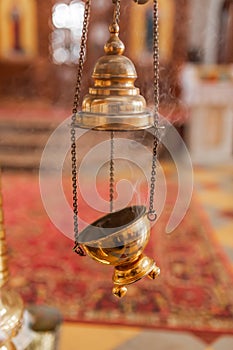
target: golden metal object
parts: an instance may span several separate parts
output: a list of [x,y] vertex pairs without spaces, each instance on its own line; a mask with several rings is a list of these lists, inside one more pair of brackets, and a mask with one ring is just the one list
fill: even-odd
[[153,115],[146,107],[146,101],[139,91],[134,85],[137,75],[135,68],[131,60],[122,55],[124,51],[124,45],[119,38],[119,28],[118,24],[114,23],[109,27],[110,33],[110,38],[104,46],[105,54],[96,63],[92,77],[94,80],[94,86],[89,89],[89,93],[84,98],[81,112],[76,113],[76,121],[75,126],[83,128],[92,128],[98,130],[132,130],[145,129],[153,126]]
[[1,312],[0,325],[0,350],[5,350],[14,349],[14,345],[12,344],[11,339],[15,337],[20,329],[22,325],[23,313],[23,304],[22,300],[19,295],[15,292],[11,290],[6,286],[3,286],[0,291],[0,308]]
[[9,273],[7,261],[7,249],[6,245],[4,228],[3,223],[2,201],[1,193],[0,195],[0,288],[7,282],[9,277]]
[[18,294],[8,288],[7,284],[9,277],[9,273],[7,261],[7,250],[5,236],[3,221],[2,202],[2,198],[0,193],[0,350],[14,350],[15,348],[14,344],[11,341],[12,338],[16,336],[20,328],[22,323],[23,313],[23,304],[22,300]]
[[160,271],[152,259],[142,254],[143,251],[148,242],[150,234],[150,224],[147,215],[145,206],[131,206],[116,212],[111,213],[101,218],[90,225],[83,230],[78,237],[78,243],[81,244],[86,253],[93,259],[102,263],[115,266],[113,277],[114,288],[113,289],[113,294],[119,297],[124,296],[127,291],[126,286],[137,281],[143,277],[148,275],[152,279],[159,275]]
[[134,2],[140,5],[142,5],[148,2],[150,0],[134,0]]
[[[77,80],[72,119],[71,140],[73,199],[75,244],[74,250],[79,255],[88,254],[91,258],[101,263],[114,266],[113,282],[114,286],[112,291],[115,296],[122,297],[126,294],[128,285],[135,282],[145,276],[154,279],[160,274],[160,270],[152,259],[144,255],[143,251],[149,239],[150,233],[150,221],[155,220],[156,216],[154,208],[154,197],[158,135],[159,78],[158,29],[158,11],[157,0],[154,0],[154,85],[155,108],[153,113],[147,109],[144,97],[140,95],[139,89],[135,87],[134,83],[137,77],[134,65],[127,57],[123,56],[124,45],[119,38],[119,32],[120,0],[113,0],[115,4],[113,19],[113,24],[109,27],[110,37],[104,47],[105,53],[96,63],[93,74],[94,86],[89,88],[89,92],[84,98],[82,105],[82,110],[78,113],[78,104],[80,100],[80,88],[86,45],[88,22],[88,16],[90,5],[87,0],[85,9],[84,24],[82,35]],[[110,213],[91,224],[79,234],[78,226],[77,170],[75,128],[76,127],[106,131],[111,131],[111,137],[109,191]],[[150,127],[154,128],[153,156],[152,161],[149,211],[145,206],[136,205],[128,207],[115,212],[113,204],[114,200],[114,131],[142,130]],[[141,4],[147,0],[137,0]]]
[[9,273],[7,263],[7,251],[5,239],[4,232],[2,228],[2,224],[0,221],[0,288],[7,282],[9,275]]
[[[140,4],[144,4],[150,1],[148,0],[133,0],[135,3]],[[116,4],[117,2],[117,0],[112,0],[113,4]]]

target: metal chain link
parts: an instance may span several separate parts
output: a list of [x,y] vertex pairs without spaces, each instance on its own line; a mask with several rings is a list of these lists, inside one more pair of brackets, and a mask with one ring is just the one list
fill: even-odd
[[[115,183],[114,174],[114,131],[111,131],[110,150],[110,167],[109,172],[110,170],[109,176],[110,174],[109,183],[109,196],[110,208],[110,212],[113,212],[114,188],[114,181]],[[114,5],[113,22],[114,24],[118,24],[119,26],[120,16],[120,0],[114,0]]]
[[114,0],[114,5],[115,5],[114,9],[113,22],[114,23],[118,24],[119,26],[120,18],[120,0]]
[[77,161],[76,138],[75,126],[76,118],[76,114],[77,114],[80,101],[80,95],[82,75],[86,52],[86,48],[88,28],[90,15],[90,10],[91,0],[86,0],[85,5],[84,16],[80,48],[78,65],[77,76],[72,114],[71,133],[71,150],[72,172],[72,177],[73,199],[73,213],[74,227],[75,245],[73,249],[78,255],[84,256],[85,254],[83,248],[79,245],[78,240],[78,201],[77,186],[78,188],[77,179]]
[[114,190],[114,131],[111,131],[111,135],[110,154],[110,173],[109,190],[109,194],[110,208],[110,212],[113,212],[113,208]]
[[150,191],[150,201],[148,214],[148,220],[152,221],[156,220],[157,216],[154,207],[155,182],[156,180],[157,156],[158,147],[159,141],[159,121],[158,123],[159,117],[159,23],[158,4],[158,0],[154,0],[153,13],[153,54],[154,76],[154,133],[153,150],[152,161]]

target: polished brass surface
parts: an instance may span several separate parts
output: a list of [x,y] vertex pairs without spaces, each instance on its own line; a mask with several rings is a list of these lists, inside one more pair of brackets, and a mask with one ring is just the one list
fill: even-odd
[[120,265],[115,268],[114,273],[113,279],[114,283],[119,285],[130,284],[140,279],[144,276],[149,274],[155,267],[155,263],[154,260],[142,255],[137,260],[132,263],[127,264],[129,265],[124,265],[123,267]]
[[148,0],[134,0],[134,2],[140,5],[142,5],[150,1]]
[[9,273],[7,261],[7,249],[6,245],[4,228],[3,223],[2,203],[2,198],[0,193],[0,288],[7,282],[9,277]]
[[130,59],[122,55],[124,51],[124,45],[119,38],[119,26],[114,22],[110,27],[110,38],[104,46],[105,55],[100,58],[95,65],[93,74],[94,86],[89,88],[89,93],[84,97],[82,105],[82,111],[76,113],[76,126],[84,128],[93,128],[99,130],[135,130],[148,128],[153,125],[153,115],[146,107],[146,101],[134,84],[137,74],[134,65]]
[[137,259],[140,255],[148,241],[150,233],[150,224],[145,214],[146,212],[146,207],[142,206],[132,206],[109,214],[96,221],[83,230],[78,237],[79,244],[82,244],[87,254],[95,260],[105,264],[116,265],[128,263]]
[[[72,145],[72,173],[75,244],[74,251],[80,255],[87,254],[93,259],[101,263],[115,266],[113,278],[114,287],[112,291],[115,296],[122,297],[127,293],[127,285],[135,282],[145,276],[154,279],[159,275],[160,271],[153,260],[142,254],[150,235],[150,220],[156,220],[156,215],[154,208],[154,194],[156,169],[157,151],[159,136],[158,132],[159,83],[158,8],[158,0],[154,0],[153,45],[154,73],[154,90],[155,104],[153,113],[147,109],[144,97],[140,95],[140,90],[134,86],[137,75],[135,68],[130,59],[124,56],[124,45],[119,37],[120,0],[114,0],[115,6],[113,20],[113,24],[109,27],[110,37],[104,47],[105,55],[98,60],[94,68],[93,75],[94,84],[89,89],[89,93],[84,97],[81,111],[77,111],[80,94],[80,85],[84,60],[84,49],[86,44],[87,20],[88,7],[86,2],[86,8],[81,45],[76,91],[72,119],[71,137]],[[114,212],[113,203],[113,183],[114,179],[113,144],[111,142],[110,176],[110,213],[87,227],[79,235],[78,224],[77,180],[75,127],[107,131],[111,131],[111,141],[113,141],[113,131],[139,130],[154,127],[154,134],[149,211],[143,206],[133,206]],[[142,4],[148,0],[136,0]]]
[[113,281],[115,285],[113,289],[113,294],[117,296],[122,297],[127,291],[126,285],[133,283],[145,276],[156,271],[157,267],[152,259],[142,255],[143,250],[148,242],[150,234],[150,224],[147,215],[145,206],[131,206],[116,212],[111,213],[101,218],[90,225],[82,231],[78,237],[78,241],[82,246],[85,251],[90,257],[99,262],[115,266]]
[[153,269],[152,269],[148,275],[148,276],[150,279],[154,279],[160,275],[160,269],[159,267],[155,265]]
[[[1,345],[8,341],[12,338],[16,336],[22,324],[23,312],[23,303],[21,297],[15,292],[5,285],[0,291],[0,308],[1,312],[0,325],[1,334],[3,335],[3,339],[0,340],[0,345]],[[2,340],[2,344],[1,343]]]
[[22,323],[23,313],[23,304],[22,300],[18,294],[7,287],[7,282],[9,278],[9,273],[7,261],[7,250],[5,236],[3,221],[2,201],[1,192],[0,194],[0,350],[11,350],[15,349],[14,345],[12,344],[11,340],[18,332],[20,328]]
[[0,344],[0,350],[17,350],[15,346],[12,342],[7,342],[1,346]]
[[137,260],[133,262],[126,265],[121,266],[121,265],[115,267],[113,277],[113,281],[115,285],[112,291],[115,296],[120,297],[124,296],[127,291],[126,285],[131,284],[137,281],[146,276],[147,276],[151,279],[154,279],[159,276],[160,272],[160,268],[155,264],[154,260],[142,254]]
[[7,254],[5,241],[1,241],[3,242],[0,242],[0,287],[2,287],[7,281],[9,277],[9,272],[7,266]]
[[125,286],[119,286],[117,285],[113,287],[112,292],[115,296],[120,298],[124,296],[125,296],[125,295],[127,292],[127,287]]

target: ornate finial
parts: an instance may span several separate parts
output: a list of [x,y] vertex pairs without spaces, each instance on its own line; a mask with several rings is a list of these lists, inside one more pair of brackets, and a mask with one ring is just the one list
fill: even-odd
[[125,47],[123,43],[119,38],[119,26],[117,23],[113,23],[109,28],[110,34],[110,38],[107,42],[104,47],[105,53],[108,55],[119,55],[123,54]]

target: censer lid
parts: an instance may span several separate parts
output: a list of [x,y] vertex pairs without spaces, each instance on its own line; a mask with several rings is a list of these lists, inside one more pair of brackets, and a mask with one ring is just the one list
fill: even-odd
[[99,130],[125,130],[144,129],[153,126],[153,118],[151,114],[146,108],[146,101],[139,91],[134,85],[137,75],[134,65],[130,59],[122,55],[124,51],[124,45],[119,38],[119,26],[115,23],[110,26],[110,38],[104,46],[105,55],[99,58],[94,68],[92,76],[94,82],[94,86],[89,88],[89,92],[84,98],[82,105],[82,111],[76,114],[76,126],[86,128],[93,128]]

